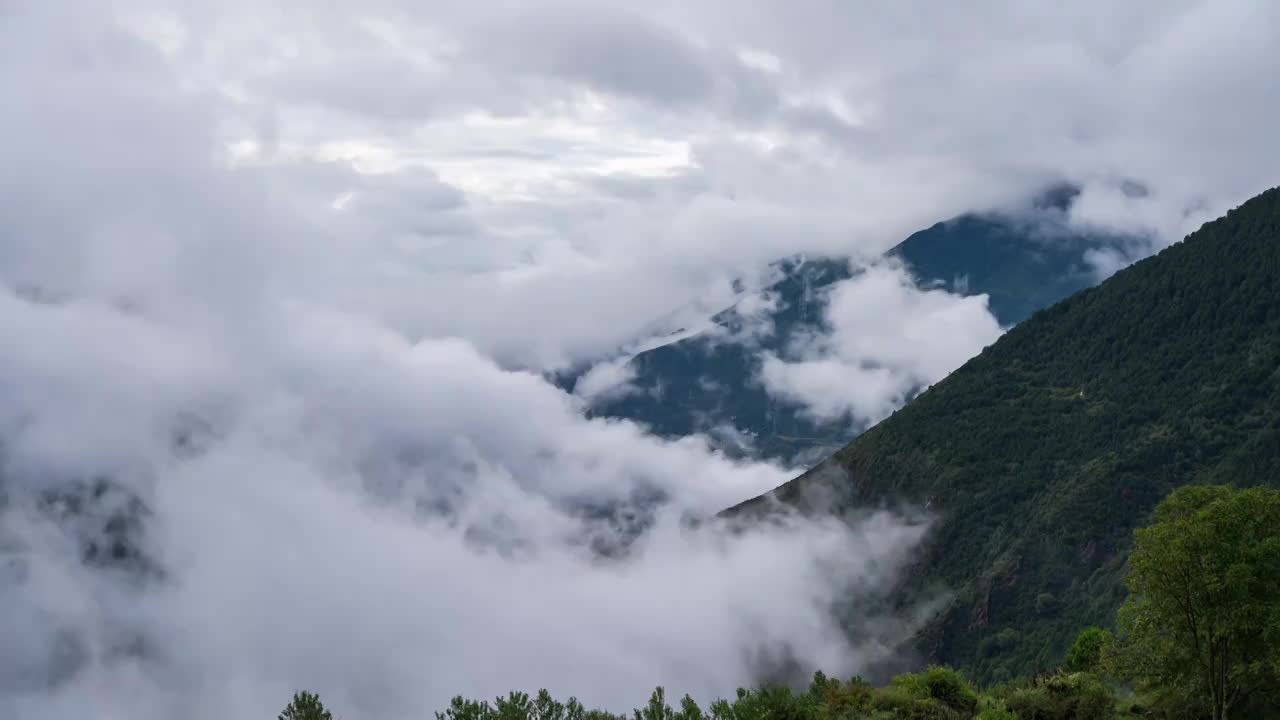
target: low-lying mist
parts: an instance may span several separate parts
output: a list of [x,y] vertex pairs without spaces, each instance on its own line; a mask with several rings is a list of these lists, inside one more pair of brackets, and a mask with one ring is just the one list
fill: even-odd
[[[879,593],[908,560],[925,527],[884,513],[856,521],[787,517],[752,528],[728,528],[714,513],[788,479],[780,466],[727,460],[700,438],[663,442],[630,423],[583,419],[581,402],[493,351],[504,343],[439,330],[455,303],[481,298],[466,273],[438,274],[385,225],[420,220],[405,208],[425,207],[440,223],[462,211],[457,193],[426,171],[383,177],[357,174],[349,164],[283,158],[269,164],[228,164],[224,148],[247,110],[226,98],[195,90],[159,51],[126,32],[96,4],[82,4],[74,16],[32,4],[5,16],[0,89],[20,89],[24,112],[5,117],[0,149],[7,164],[0,199],[0,611],[0,717],[18,720],[273,717],[296,688],[316,690],[346,718],[426,718],[456,694],[485,695],[538,686],[620,710],[658,684],[709,699],[753,681],[782,660],[839,674],[855,673],[891,651],[882,634],[846,635],[832,610],[848,598]],[[496,297],[491,308],[465,310],[479,319],[518,309]],[[485,279],[499,292],[520,279],[496,270]]]
[[759,677],[762,658],[784,657],[800,666],[851,675],[892,652],[881,636],[848,636],[832,611],[851,597],[880,593],[908,560],[925,526],[880,513],[855,522],[782,516],[754,527],[732,528],[711,513],[785,479],[777,467],[726,461],[700,441],[662,442],[625,423],[582,420],[572,400],[534,375],[501,370],[461,341],[404,341],[367,320],[300,311],[250,354],[200,321],[166,322],[87,298],[42,304],[5,292],[0,312],[7,343],[2,358],[4,484],[0,632],[0,715],[17,718],[267,717],[295,688],[312,688],[354,718],[425,718],[454,694],[487,695],[537,686],[623,710],[658,683],[702,697],[722,695]]

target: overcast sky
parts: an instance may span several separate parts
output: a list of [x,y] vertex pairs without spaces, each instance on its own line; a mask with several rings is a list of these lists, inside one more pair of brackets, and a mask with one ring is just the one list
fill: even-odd
[[[539,372],[604,358],[656,331],[687,325],[731,301],[733,280],[762,278],[769,261],[798,252],[868,256],[921,228],[967,210],[1016,207],[1051,181],[1070,180],[1085,188],[1071,221],[1150,235],[1152,251],[1280,180],[1274,131],[1280,112],[1280,6],[1266,0],[1079,2],[616,1],[563,2],[0,0],[0,408],[0,482],[9,501],[0,514],[0,716],[20,718],[270,717],[299,685],[317,689],[348,718],[423,718],[452,695],[541,686],[625,710],[658,682],[705,697],[750,681],[754,656],[785,651],[838,674],[856,671],[881,651],[872,642],[842,641],[825,609],[837,593],[872,592],[908,560],[922,526],[899,517],[804,523],[738,536],[681,527],[680,517],[713,512],[787,480],[786,468],[725,460],[698,438],[661,442],[629,423],[582,419],[580,402],[545,383]],[[982,300],[922,291],[890,268],[837,290],[822,363],[774,363],[777,392],[827,401],[813,412],[880,417],[902,398],[883,388],[936,380],[1000,333]],[[112,478],[151,509],[138,540],[165,576],[147,580],[81,566],[76,546],[102,524],[50,516],[37,499],[98,475]],[[631,557],[602,565],[581,544],[600,529],[571,514],[583,502],[625,501],[639,494],[667,499]],[[196,450],[175,450],[176,427],[198,426]],[[454,513],[444,521],[421,510],[444,503]],[[1098,258],[1104,275],[1129,259]]]

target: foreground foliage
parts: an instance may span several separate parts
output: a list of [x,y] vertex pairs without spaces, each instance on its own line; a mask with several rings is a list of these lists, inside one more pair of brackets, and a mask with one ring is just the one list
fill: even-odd
[[1176,491],[1156,508],[1151,526],[1137,531],[1126,581],[1131,593],[1118,615],[1123,641],[1119,666],[1126,674],[1149,686],[1179,688],[1205,706],[1214,720],[1228,717],[1233,709],[1280,685],[1280,491],[1263,488],[1238,490],[1225,486],[1189,486]]
[[1102,720],[1132,716],[1117,709],[1117,696],[1100,678],[1084,673],[1050,675],[981,694],[954,669],[934,666],[922,672],[897,676],[887,687],[873,688],[858,677],[844,682],[816,673],[807,691],[797,692],[781,686],[739,690],[734,698],[715,700],[705,709],[687,695],[674,705],[659,686],[644,706],[627,714],[586,708],[575,697],[561,702],[542,689],[535,695],[516,691],[490,701],[454,698],[449,707],[436,714],[436,720],[950,720]]

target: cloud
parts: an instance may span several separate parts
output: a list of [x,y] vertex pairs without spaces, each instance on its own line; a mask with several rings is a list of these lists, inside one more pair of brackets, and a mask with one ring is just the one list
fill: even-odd
[[[1257,150],[1269,142],[1278,61],[1266,31],[1277,10],[1262,2],[1183,2],[1011,9],[1003,2],[981,2],[960,12],[861,7],[806,0],[784,14],[763,5],[655,3],[640,13],[620,3],[417,3],[383,0],[353,9],[294,0],[268,10],[251,3],[189,3],[179,9],[145,0],[129,0],[83,11],[84,27],[114,27],[90,43],[73,36],[94,34],[28,9],[18,14],[40,29],[13,43],[54,73],[41,80],[9,70],[14,92],[53,81],[42,96],[77,97],[82,106],[141,95],[157,107],[132,119],[153,124],[144,134],[154,145],[178,127],[201,127],[266,164],[346,164],[361,172],[429,174],[465,199],[433,219],[434,201],[405,195],[392,214],[385,205],[364,210],[414,258],[366,290],[362,303],[410,336],[463,336],[508,367],[546,369],[597,360],[636,340],[651,320],[683,309],[672,329],[731,303],[733,281],[796,251],[830,255],[875,254],[924,226],[964,211],[1013,205],[1051,180],[1072,179],[1086,188],[1072,212],[1075,223],[1141,231],[1154,241],[1119,260],[1127,262],[1165,245],[1279,178]],[[89,71],[63,72],[62,47],[99,47],[106,37],[127,50],[90,55]],[[329,200],[371,181],[346,174]],[[363,212],[358,203],[324,221],[335,228]],[[1118,178],[1142,183],[1150,193],[1129,198]],[[164,104],[189,116],[165,121]],[[65,39],[30,49],[33,37]],[[1235,107],[1236,113],[1203,113],[1203,107]],[[340,268],[364,267],[355,257]]]
[[629,382],[635,378],[635,368],[628,362],[630,357],[622,357],[604,361],[593,366],[576,381],[573,388],[574,394],[580,396],[589,404],[596,401],[616,399],[640,390]]
[[[287,127],[276,149],[240,150],[228,128],[256,114],[198,82],[199,63],[176,63],[182,52],[143,42],[113,8],[92,4],[70,25],[55,7],[23,6],[3,29],[2,91],[29,111],[4,118],[0,149],[10,160],[0,201],[0,328],[11,341],[0,347],[0,521],[0,715],[13,718],[269,716],[300,686],[317,690],[341,712],[376,718],[423,717],[455,693],[486,694],[540,686],[625,710],[658,682],[710,698],[754,679],[760,656],[782,655],[848,675],[891,652],[879,637],[845,638],[832,611],[840,597],[877,593],[908,560],[926,526],[887,514],[846,522],[797,519],[748,531],[708,520],[716,511],[785,481],[782,467],[726,459],[701,438],[657,440],[630,423],[584,419],[578,402],[526,367],[580,348],[548,307],[555,296],[580,303],[585,289],[666,267],[655,250],[632,265],[555,242],[528,247],[485,196],[463,190],[426,166],[371,173],[346,160],[290,154]],[[624,303],[604,320],[637,317],[657,305],[651,289],[643,302]],[[692,260],[690,287],[720,275]],[[625,330],[604,339],[582,329],[583,347],[606,347]]]
[[[686,105],[705,101],[711,92],[714,78],[693,46],[672,29],[652,21],[646,14],[625,12],[619,7],[600,9],[585,3],[579,6],[550,6],[501,16],[483,24],[478,32],[497,41],[484,60],[505,63],[514,71],[527,73],[531,71],[582,83],[605,92],[652,101],[662,105]],[[531,35],[542,39],[537,43],[527,42]]]
[[[562,543],[538,544],[529,559],[513,560],[468,546],[463,535],[447,527],[427,526],[395,510],[361,507],[361,499],[329,489],[300,468],[249,455],[231,464],[212,460],[173,478],[183,490],[165,495],[156,511],[168,520],[154,535],[169,563],[182,569],[173,582],[144,592],[42,558],[33,563],[2,628],[23,652],[6,656],[39,678],[48,666],[65,676],[49,689],[25,684],[22,672],[7,673],[1,701],[9,717],[71,717],[91,711],[100,717],[168,717],[181,710],[197,717],[270,714],[299,684],[319,689],[332,706],[369,717],[419,717],[442,705],[452,693],[494,695],[519,682],[623,709],[655,682],[706,694],[728,692],[752,673],[753,653],[788,650],[840,673],[859,670],[850,658],[876,658],[885,651],[871,643],[852,654],[825,614],[840,573],[871,586],[916,541],[918,532],[884,516],[868,520],[856,536],[835,525],[767,531],[734,540],[713,531],[689,534],[663,526],[623,564],[594,564]],[[773,586],[808,589],[786,598],[756,591],[762,570]],[[135,632],[143,655],[130,654]],[[59,636],[70,649],[59,659]],[[256,473],[273,470],[269,483]]]
[[[5,509],[7,608],[0,632],[16,650],[0,668],[0,707],[8,717],[168,717],[181,710],[202,717],[267,714],[298,685],[318,689],[337,707],[369,717],[420,717],[455,693],[493,694],[514,686],[544,686],[619,708],[658,681],[706,695],[726,693],[752,677],[754,654],[787,651],[806,664],[854,673],[890,648],[846,643],[830,611],[838,597],[875,590],[908,560],[924,528],[883,514],[857,524],[797,521],[744,534],[682,526],[685,514],[704,515],[775,485],[786,476],[776,467],[731,463],[696,440],[659,442],[626,423],[582,420],[570,399],[532,374],[502,370],[457,339],[410,343],[356,318],[307,312],[290,318],[284,333],[250,365],[194,341],[211,333],[209,327],[158,328],[147,318],[109,320],[116,311],[73,304],[46,306],[10,299],[0,315],[22,343],[4,353]],[[76,479],[103,476],[141,498],[149,513],[128,537],[161,572],[158,578],[79,564],[84,543],[110,544],[111,513],[77,490]],[[651,527],[614,561],[594,555],[596,540],[617,543],[620,529],[578,513],[580,503],[629,505],[637,494],[670,498],[665,506],[636,508],[654,514]],[[178,452],[172,435],[180,414],[196,414],[203,426],[191,452]],[[65,493],[90,516],[82,522],[43,509],[47,492]],[[145,363],[103,354],[106,336],[143,355]],[[761,575],[770,577],[771,593],[755,592]]]
[[[419,718],[449,694],[545,684],[592,701],[630,704],[656,681],[710,695],[750,680],[757,640],[839,673],[860,668],[879,648],[845,643],[825,608],[849,587],[874,592],[906,559],[922,528],[884,515],[843,528],[805,522],[738,535],[681,524],[783,481],[781,468],[726,460],[699,438],[660,442],[627,423],[583,420],[577,401],[543,382],[540,371],[597,360],[656,332],[694,325],[733,301],[735,282],[758,279],[767,262],[792,254],[874,254],[938,218],[1015,203],[1052,179],[1084,184],[1073,221],[1151,231],[1151,251],[1280,178],[1270,158],[1277,96],[1276,7],[1261,0],[1019,7],[993,2],[952,10],[807,1],[787,5],[654,2],[641,15],[619,2],[545,4],[379,1],[362,4],[125,1],[4,4],[0,12],[0,101],[11,110],[0,117],[0,399],[0,472],[3,483],[0,646],[0,716],[21,718],[269,715],[297,685],[311,685],[354,716]],[[833,402],[817,410],[880,416],[914,383],[940,376],[992,334],[980,302],[918,292],[884,270],[838,294],[831,317],[835,333],[774,362],[782,392]],[[122,572],[101,565],[132,542],[155,568]],[[1118,177],[1150,189],[1136,198]]]
[[804,406],[807,413],[823,421],[845,419],[863,427],[886,417],[916,391],[939,380],[997,339],[1003,330],[988,308],[986,295],[959,296],[940,289],[921,289],[899,263],[875,263],[832,288],[826,311],[827,331],[794,341],[786,357],[766,354],[760,377],[769,393]]

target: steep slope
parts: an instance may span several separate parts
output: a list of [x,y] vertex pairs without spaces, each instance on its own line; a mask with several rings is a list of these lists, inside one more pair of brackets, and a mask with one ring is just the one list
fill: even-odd
[[[830,503],[827,488],[839,489],[840,506],[902,501],[925,504],[938,513],[938,525],[902,600],[941,584],[955,594],[952,603],[919,640],[931,657],[965,666],[986,681],[1054,665],[1079,627],[1107,623],[1123,594],[1120,579],[1131,532],[1172,488],[1191,482],[1280,483],[1280,189],[1272,189],[1200,229],[1185,240],[1030,318],[955,372],[814,469],[770,494],[784,501],[811,506]],[[760,497],[734,510],[762,510],[770,504]]]
[[[724,337],[741,331],[748,322],[732,308],[714,318],[724,332],[699,334],[636,355],[630,362],[635,392],[598,401],[591,414],[639,420],[660,435],[674,437],[731,428],[731,436],[748,441],[744,447],[725,442],[729,451],[808,464],[819,460],[865,429],[847,421],[819,422],[805,415],[797,404],[772,397],[758,380],[762,351],[783,354],[796,336],[823,328],[828,295],[833,285],[852,276],[848,262],[840,258],[781,262],[782,278],[765,291],[777,304],[763,319],[773,332],[743,342]],[[1085,258],[1090,250],[1122,247],[1126,239],[1068,231],[1061,220],[1073,195],[1052,190],[1036,209],[1026,215],[966,214],[915,233],[887,253],[907,264],[922,286],[939,287],[961,294],[988,294],[991,310],[1003,326],[1014,325],[1039,309],[1095,282]]]

